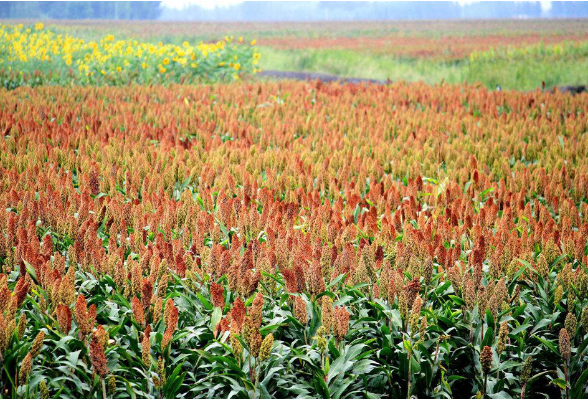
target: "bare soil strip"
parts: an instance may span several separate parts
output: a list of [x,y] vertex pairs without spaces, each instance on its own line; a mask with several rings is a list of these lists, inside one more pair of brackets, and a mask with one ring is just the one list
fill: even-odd
[[334,82],[338,81],[346,83],[362,83],[385,84],[388,82],[381,80],[363,78],[341,77],[339,76],[321,73],[297,72],[283,71],[263,70],[258,76],[273,79],[289,79],[305,81],[319,80],[323,82]]

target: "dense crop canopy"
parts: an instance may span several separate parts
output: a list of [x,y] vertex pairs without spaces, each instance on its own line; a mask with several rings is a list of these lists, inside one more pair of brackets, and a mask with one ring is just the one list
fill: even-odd
[[24,88],[0,91],[0,350],[4,365],[0,384],[14,397],[54,396],[71,397],[222,397],[471,397],[484,394],[496,397],[586,397],[588,376],[588,273],[588,139],[587,96],[537,92],[491,92],[475,86],[400,84],[373,86],[289,82],[260,84],[236,83],[211,86]]

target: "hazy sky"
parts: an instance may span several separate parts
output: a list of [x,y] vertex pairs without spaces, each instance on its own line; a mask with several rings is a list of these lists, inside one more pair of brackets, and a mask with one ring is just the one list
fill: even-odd
[[[198,5],[201,7],[208,9],[213,9],[219,7],[224,7],[236,4],[242,3],[244,0],[162,0],[162,2],[166,7],[176,9],[182,9],[188,6],[193,5]],[[551,1],[541,0],[541,7],[543,11],[549,11],[551,8]],[[458,0],[457,2],[463,5],[474,3],[480,0]]]
[[162,2],[166,7],[171,8],[178,9],[182,9],[190,5],[198,5],[201,7],[208,9],[213,9],[219,7],[232,5],[242,3],[242,0],[162,0]]

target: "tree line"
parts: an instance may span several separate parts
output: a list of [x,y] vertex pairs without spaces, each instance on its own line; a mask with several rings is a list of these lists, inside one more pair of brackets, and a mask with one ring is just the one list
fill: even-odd
[[146,20],[159,19],[161,12],[161,1],[13,1],[0,1],[0,18],[10,19],[15,18],[38,19],[99,19],[114,20],[118,19],[133,20]]
[[15,18],[40,19],[100,19],[113,20],[117,19],[140,20],[160,19],[166,20],[235,21],[301,21],[324,20],[385,20],[487,18],[588,18],[588,2],[565,1],[554,1],[542,4],[538,1],[523,2],[519,1],[485,1],[469,3],[460,3],[456,1],[422,2],[400,1],[396,2],[320,1],[305,2],[299,1],[278,2],[272,1],[246,1],[232,5],[207,8],[192,4],[183,9],[167,8],[159,1],[0,1],[0,18],[5,19]]
[[205,8],[194,3],[181,10],[166,8],[162,9],[161,19],[166,20],[238,21],[303,21],[330,20],[335,21],[358,20],[406,20],[457,19],[558,18],[588,18],[588,2],[567,1],[555,1],[544,3],[537,1],[484,1],[468,3],[460,3],[456,1],[442,1],[438,2],[426,1],[419,2],[409,1],[313,1],[309,2],[297,1],[278,2],[274,1],[246,1],[241,3],[213,8]]

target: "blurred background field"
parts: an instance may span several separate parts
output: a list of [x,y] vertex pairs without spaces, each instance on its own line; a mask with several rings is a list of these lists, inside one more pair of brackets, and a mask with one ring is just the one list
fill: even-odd
[[420,22],[344,22],[258,23],[234,22],[220,24],[215,22],[159,22],[49,21],[45,24],[58,32],[69,33],[89,40],[98,39],[106,33],[113,34],[118,39],[131,38],[153,43],[161,42],[181,45],[185,41],[192,43],[222,41],[227,34],[256,41],[261,57],[259,64],[260,70],[320,72],[342,76],[387,80],[423,81],[427,83],[445,83],[480,82],[492,90],[498,86],[504,89],[531,90],[540,87],[543,80],[548,88],[554,86],[583,84],[588,82],[588,22],[584,20],[526,20],[522,21],[435,21],[424,24]]
[[[248,70],[255,72],[261,70],[326,73],[339,76],[397,81],[422,81],[426,83],[480,83],[491,89],[533,90],[545,83],[546,87],[588,84],[588,20],[579,18],[539,19],[527,19],[539,5],[532,2],[525,5],[529,10],[519,10],[521,19],[497,19],[354,21],[212,21],[211,11],[191,15],[192,6],[184,10],[185,18],[202,17],[202,21],[159,20],[155,21],[120,21],[90,19],[61,21],[52,19],[44,20],[46,26],[58,33],[66,33],[88,41],[100,39],[110,33],[117,39],[131,39],[154,44],[215,43],[229,37],[242,38],[249,43],[254,39],[261,57],[256,65]],[[155,11],[144,7],[134,13],[122,6],[127,2],[116,2],[121,4],[117,13],[132,19],[157,18],[178,19],[176,11],[164,8]],[[235,10],[238,6],[217,9],[216,18],[222,18],[222,11],[226,10],[226,19],[237,19]],[[567,15],[581,15],[587,7],[568,3]],[[25,23],[32,24],[34,20],[4,19],[5,24]],[[258,15],[272,15],[271,10],[279,5],[274,4],[266,10],[259,9]],[[324,17],[322,8],[316,8],[317,20]],[[254,6],[246,2],[239,6],[247,10]],[[507,9],[511,3],[520,8],[520,4],[509,2],[502,6]],[[53,15],[47,5],[47,11],[40,16]],[[325,8],[324,2],[315,2],[319,6]],[[382,8],[382,18],[389,17]],[[336,16],[337,7],[329,12]],[[366,18],[372,16],[364,10]],[[557,9],[554,1],[551,7]],[[21,15],[13,10],[13,15]]]

